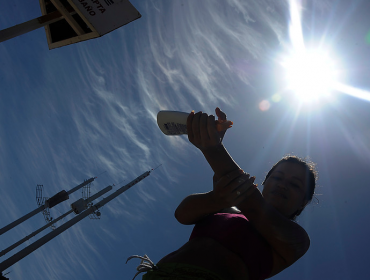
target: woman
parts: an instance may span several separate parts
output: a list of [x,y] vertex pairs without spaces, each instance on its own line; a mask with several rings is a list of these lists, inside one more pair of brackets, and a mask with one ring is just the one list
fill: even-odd
[[[304,229],[293,221],[311,200],[315,189],[316,174],[313,166],[295,157],[285,157],[272,167],[268,173],[263,183],[264,187],[262,194],[254,183],[254,178],[243,172],[227,152],[221,141],[224,133],[217,132],[215,117],[201,112],[197,113],[192,112],[188,117],[187,126],[189,141],[201,150],[215,173],[213,190],[207,193],[194,194],[185,198],[176,209],[175,216],[180,223],[188,225],[195,224],[190,240],[180,248],[161,259],[156,266],[149,260],[152,269],[143,276],[143,280],[169,279],[256,280],[268,278],[280,272],[298,260],[309,248],[310,240]],[[220,109],[216,107],[217,121],[226,122],[226,116]],[[144,263],[142,267],[148,264]]]

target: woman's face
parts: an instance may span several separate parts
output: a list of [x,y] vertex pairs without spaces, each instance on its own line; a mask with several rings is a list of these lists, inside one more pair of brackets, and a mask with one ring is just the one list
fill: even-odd
[[278,164],[265,182],[262,194],[266,202],[273,206],[286,217],[291,218],[296,211],[303,209],[307,202],[306,197],[306,192],[307,188],[306,184],[306,169],[302,166],[300,164],[288,162],[283,162]]

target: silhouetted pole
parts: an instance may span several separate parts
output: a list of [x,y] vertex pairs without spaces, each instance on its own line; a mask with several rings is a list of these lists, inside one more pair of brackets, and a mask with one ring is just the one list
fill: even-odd
[[[5,249],[0,252],[0,257],[4,255],[17,247],[34,236],[41,232],[55,223],[64,218],[70,214],[75,211],[72,208],[71,210],[65,213],[47,224],[39,229],[30,234],[24,238]],[[112,186],[107,187],[96,194],[85,200],[85,204],[87,204],[91,202],[112,189]]]
[[20,251],[1,263],[0,264],[0,272],[2,272],[40,247],[52,239],[72,226],[97,210],[113,199],[139,182],[148,176],[149,176],[151,171],[147,171],[126,185],[120,188],[115,192],[89,208],[77,216],[73,218],[46,235],[25,248]]
[[92,177],[69,191],[68,192],[62,191],[52,197],[45,202],[45,204],[34,210],[24,216],[4,227],[0,229],[0,235],[1,235],[6,232],[28,219],[40,212],[41,212],[47,207],[51,208],[63,201],[67,199],[68,199],[69,195],[70,194],[78,190],[79,189],[95,180],[95,177]]
[[17,247],[23,243],[39,233],[47,228],[53,224],[57,222],[73,212],[73,210],[71,210],[69,211],[57,218],[52,221],[34,232],[30,234],[24,238],[17,242],[5,249],[0,252],[0,257],[4,255]]
[[[53,12],[31,20],[2,30],[0,30],[0,42],[2,42],[11,39],[20,35],[24,34],[42,27],[55,22],[64,18],[64,17],[59,10],[57,10]],[[76,12],[71,13],[75,15]]]

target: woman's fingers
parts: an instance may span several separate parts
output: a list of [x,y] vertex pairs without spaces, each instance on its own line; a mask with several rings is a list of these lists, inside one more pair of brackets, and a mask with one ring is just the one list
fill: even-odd
[[243,170],[237,169],[223,176],[216,182],[215,186],[220,187],[224,187],[228,185],[238,177],[239,177],[244,173]]
[[255,177],[250,177],[250,175],[245,173],[241,170],[235,170],[220,178],[220,180],[215,183],[213,193],[214,191],[214,197],[218,204],[224,208],[235,206],[244,200],[250,194],[250,190],[253,190],[256,186],[252,183],[254,183]]
[[217,130],[216,125],[215,116],[211,115],[207,117],[209,118],[208,119],[207,132],[210,138],[211,142],[215,145],[219,144],[220,140],[220,136]]
[[222,141],[226,132],[227,129],[233,126],[233,122],[229,121],[227,121],[227,117],[225,113],[218,107],[215,110],[216,114],[218,118],[216,126],[218,132],[221,140]]
[[198,145],[199,145],[200,137],[200,118],[202,114],[201,110],[200,112],[195,113],[192,122],[192,130],[194,138],[195,143]]
[[208,143],[209,137],[207,128],[208,124],[208,114],[204,113],[202,113],[200,117],[200,136],[203,144],[204,146],[207,141]]
[[241,202],[252,193],[255,188],[257,188],[257,186],[258,185],[254,184],[255,178],[254,176],[242,182],[239,179],[239,185],[234,191],[235,197],[235,205],[239,204]]
[[255,178],[254,176],[252,177],[251,178],[249,174],[244,174],[246,173],[243,174],[232,181],[229,185],[232,190],[232,193],[238,196],[239,195],[243,194],[246,191],[253,185]]
[[232,127],[233,123],[232,121],[221,121],[217,120],[216,123],[216,130],[221,133],[224,132],[226,132],[226,130]]
[[213,115],[209,115],[200,111],[200,112],[194,114],[193,112],[189,114],[187,121],[188,138],[190,142],[200,149],[206,149],[214,147],[220,144],[221,140],[220,135],[217,131],[215,118]]
[[190,142],[198,148],[202,150],[215,147],[220,145],[223,136],[226,130],[231,127],[232,123],[231,121],[221,120],[226,118],[226,114],[222,112],[219,108],[217,108],[218,116],[219,120],[215,121],[215,116],[200,112],[195,113],[192,111],[189,115],[187,120],[187,124],[188,138]]
[[225,113],[218,107],[215,109],[215,112],[219,120],[227,120],[227,117]]
[[191,143],[193,143],[194,139],[194,135],[192,127],[192,125],[194,117],[194,109],[189,115],[187,119],[187,128],[188,138]]

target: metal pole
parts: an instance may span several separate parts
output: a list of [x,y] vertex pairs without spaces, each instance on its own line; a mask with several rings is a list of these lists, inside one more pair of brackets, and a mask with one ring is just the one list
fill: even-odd
[[92,182],[97,178],[95,177],[93,177],[85,181],[79,185],[72,189],[67,192],[68,196],[69,195],[81,188],[86,185]]
[[98,209],[116,197],[121,194],[125,191],[132,187],[132,186],[136,184],[148,176],[149,176],[151,171],[146,171],[148,172],[145,172],[129,183],[124,186],[123,186],[117,190],[117,191],[110,195],[105,198],[98,203],[93,206],[94,208],[95,206],[96,210]]
[[4,255],[17,247],[23,243],[39,233],[53,224],[57,222],[62,219],[74,211],[72,210],[71,210],[67,212],[49,223],[37,230],[30,234],[24,238],[17,242],[5,249],[0,252],[0,257]]
[[[4,227],[0,229],[0,235],[1,235],[19,224],[30,218],[38,213],[43,211],[46,207],[47,206],[43,205],[29,213],[15,221]],[[96,177],[93,177],[85,181],[79,185],[67,192],[68,195],[78,190],[79,189],[95,180]]]
[[35,215],[40,212],[41,212],[45,209],[45,205],[43,205],[29,213],[15,221],[4,227],[0,229],[0,235],[1,235],[19,224]]
[[66,230],[92,213],[128,189],[142,180],[146,177],[149,176],[151,171],[147,171],[142,174],[128,184],[124,186],[119,189],[114,193],[110,195],[98,203],[89,208],[77,216],[73,218],[56,229],[33,243],[20,251],[1,263],[0,264],[0,272],[2,272],[43,245],[58,235]]
[[48,24],[50,24],[59,20],[63,18],[62,14],[58,11],[55,11],[55,12],[39,17],[23,23],[7,28],[3,30],[0,30],[0,42],[2,42],[11,39],[20,35],[24,34],[42,27]]
[[[0,42],[2,42],[11,39],[15,37],[29,32],[35,30],[44,26],[55,22],[64,18],[64,15],[58,10],[55,11],[50,13],[23,23],[7,28],[3,30],[0,30]],[[67,11],[72,15],[76,14],[76,12],[72,9],[68,9]]]
[[[37,230],[30,234],[24,238],[17,242],[0,252],[0,257],[4,255],[12,250],[39,233],[65,217],[74,211],[72,209],[49,223]],[[97,198],[104,194],[112,189],[112,186],[109,186],[97,193],[91,197],[85,200],[86,205]]]

